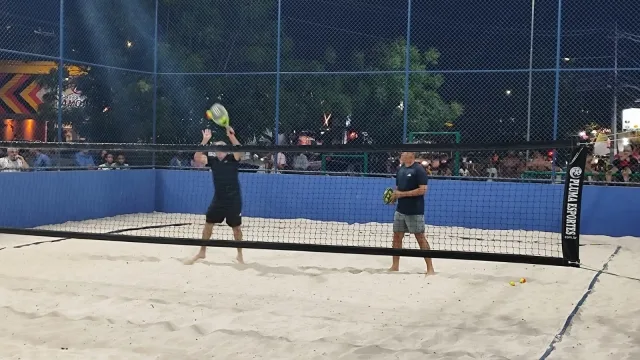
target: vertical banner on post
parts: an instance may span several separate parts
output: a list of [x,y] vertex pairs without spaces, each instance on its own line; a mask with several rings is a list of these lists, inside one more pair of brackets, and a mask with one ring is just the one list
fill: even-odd
[[563,197],[563,209],[562,232],[561,237],[562,241],[563,257],[569,266],[579,267],[579,246],[581,205],[587,153],[587,146],[580,145],[572,152],[570,160],[567,167]]

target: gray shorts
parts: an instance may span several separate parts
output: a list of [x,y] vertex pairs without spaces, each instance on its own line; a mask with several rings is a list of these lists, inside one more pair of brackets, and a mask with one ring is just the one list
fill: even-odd
[[425,233],[425,226],[424,215],[405,215],[400,213],[396,211],[394,215],[393,232],[398,232],[414,234],[421,233]]

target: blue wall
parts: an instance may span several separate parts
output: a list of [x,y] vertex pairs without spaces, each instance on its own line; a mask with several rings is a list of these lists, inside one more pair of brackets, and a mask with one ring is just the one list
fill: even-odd
[[[213,192],[211,173],[203,171],[156,170],[132,170],[128,171],[92,171],[0,173],[0,189],[2,193],[0,211],[0,226],[28,227],[142,212],[192,213],[203,214],[210,202]],[[244,216],[288,219],[301,218],[325,221],[340,221],[352,223],[392,222],[394,207],[382,205],[381,196],[384,189],[394,185],[394,179],[326,176],[255,174],[244,173],[241,177],[244,201],[243,212]],[[488,229],[520,229],[558,232],[561,224],[562,185],[497,182],[451,181],[431,180],[425,206],[427,224]],[[618,236],[640,236],[640,228],[633,220],[640,208],[640,188],[586,186],[584,191],[582,221],[582,234]]]
[[[302,218],[325,221],[339,221],[351,223],[392,222],[394,207],[382,204],[382,193],[388,187],[394,186],[394,179],[306,175],[282,175],[244,173],[240,177],[243,194],[243,216],[288,219]],[[558,185],[497,182],[453,181],[431,180],[426,201],[426,222],[432,225],[455,226],[489,229],[519,229],[549,231],[559,231],[561,224],[562,186]],[[205,172],[159,170],[157,176],[157,196],[156,209],[161,212],[178,213],[204,213],[211,199],[213,192],[211,173]]]
[[154,201],[155,177],[154,170],[137,170],[135,171],[51,171],[16,173],[0,173],[0,226],[9,227],[30,227],[114,216],[122,214],[154,212]]

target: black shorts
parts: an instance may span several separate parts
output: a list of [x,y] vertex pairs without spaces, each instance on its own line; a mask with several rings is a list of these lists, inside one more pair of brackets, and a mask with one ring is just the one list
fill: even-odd
[[241,215],[242,209],[242,203],[241,199],[218,199],[214,198],[208,208],[206,214],[206,222],[212,224],[217,224],[221,223],[226,219],[227,226],[234,227],[239,227],[242,223]]

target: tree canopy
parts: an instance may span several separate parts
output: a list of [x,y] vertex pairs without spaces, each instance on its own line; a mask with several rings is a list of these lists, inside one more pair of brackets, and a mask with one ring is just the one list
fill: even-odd
[[[215,102],[221,102],[229,109],[233,126],[242,137],[249,138],[275,126],[275,108],[277,32],[275,1],[221,0],[212,2],[177,0],[161,0],[159,12],[157,135],[157,143],[183,143],[195,141],[201,128],[208,124],[203,119],[204,110]],[[331,114],[334,127],[343,127],[348,116],[352,126],[369,133],[377,142],[402,142],[406,44],[404,39],[377,41],[373,47],[350,43],[348,52],[336,50],[329,39],[324,45],[324,55],[310,59],[303,56],[306,44],[300,43],[283,26],[281,58],[283,71],[280,84],[280,131],[316,130],[321,127],[324,114]],[[153,52],[153,0],[136,1],[149,13],[139,14],[140,23],[130,23],[127,13],[133,6],[106,6],[99,18],[82,17],[79,12],[72,23],[76,34],[67,38],[69,49],[83,49],[87,55],[82,61],[140,70],[134,72],[90,66],[87,75],[74,84],[89,98],[86,108],[65,112],[65,122],[71,122],[91,141],[151,141],[153,74],[146,71]],[[409,88],[408,131],[441,131],[446,123],[453,123],[464,112],[461,104],[444,100],[438,92],[445,80],[443,75],[424,72],[437,64],[441,54],[435,49],[422,49],[412,46],[410,50],[411,70]],[[53,92],[41,110],[50,117],[55,97]],[[352,73],[332,74],[338,63]],[[42,81],[55,90],[55,77],[51,76]],[[94,37],[99,35],[109,40],[97,45]],[[130,40],[134,46],[124,46]],[[100,34],[90,28],[102,30]]]

